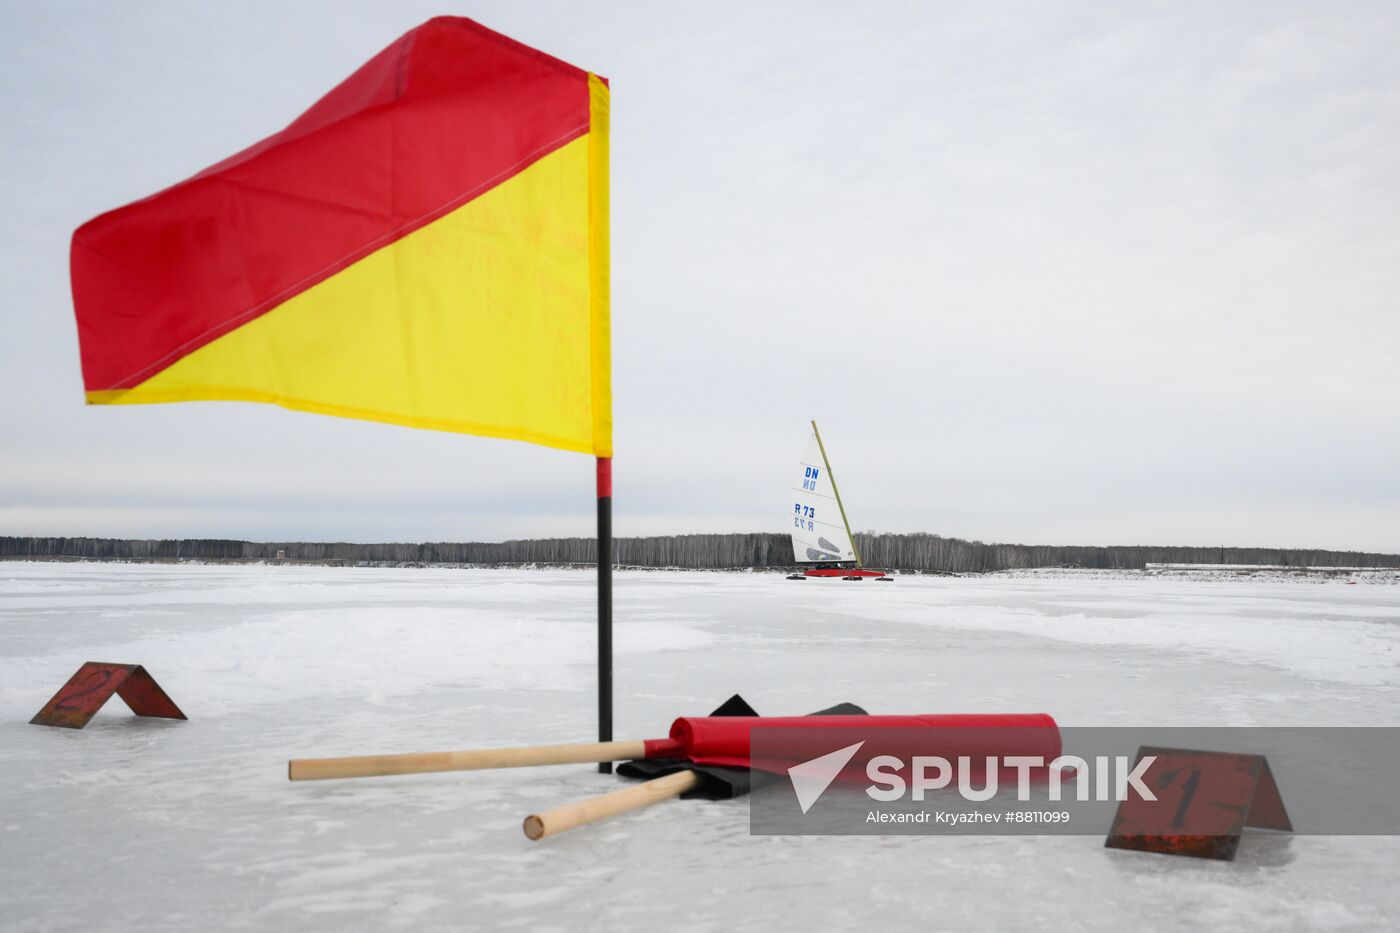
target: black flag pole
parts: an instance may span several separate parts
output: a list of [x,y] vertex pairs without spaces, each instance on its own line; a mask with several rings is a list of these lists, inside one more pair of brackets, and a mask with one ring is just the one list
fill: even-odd
[[[612,601],[611,574],[613,559],[611,520],[612,482],[611,458],[597,457],[597,524],[598,618],[597,642],[598,658],[598,742],[612,741]],[[599,773],[612,773],[612,762],[600,762]]]

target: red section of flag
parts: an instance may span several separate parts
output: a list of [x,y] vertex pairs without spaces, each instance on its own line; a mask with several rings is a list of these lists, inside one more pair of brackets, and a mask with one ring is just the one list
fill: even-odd
[[70,262],[87,391],[130,388],[182,357],[395,240],[471,200],[589,130],[587,73],[463,18],[438,17],[406,34],[336,87],[286,129],[162,192],[95,218],[75,232]]

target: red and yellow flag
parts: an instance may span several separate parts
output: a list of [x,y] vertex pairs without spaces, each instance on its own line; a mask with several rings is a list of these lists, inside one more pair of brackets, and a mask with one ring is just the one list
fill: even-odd
[[609,91],[605,80],[461,18],[439,17],[407,33],[327,94],[286,129],[155,195],[99,216],[74,233],[71,266],[87,400],[95,405],[219,399],[268,402],[299,410],[513,439],[608,457],[612,452],[609,335],[608,135]]

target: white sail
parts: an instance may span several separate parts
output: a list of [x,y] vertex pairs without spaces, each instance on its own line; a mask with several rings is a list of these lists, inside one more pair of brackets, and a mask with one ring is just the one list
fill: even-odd
[[798,563],[856,562],[857,558],[837,498],[830,472],[814,429],[798,467],[788,509],[794,556]]

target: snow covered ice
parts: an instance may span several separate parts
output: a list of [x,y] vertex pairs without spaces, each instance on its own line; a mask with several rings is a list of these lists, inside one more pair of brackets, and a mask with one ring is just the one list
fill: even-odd
[[[0,563],[0,928],[11,932],[60,930],[577,929],[632,925],[682,930],[884,928],[1000,930],[1376,929],[1400,925],[1400,896],[1392,882],[1400,846],[1394,837],[1247,836],[1234,864],[1108,850],[1094,837],[750,837],[746,802],[673,801],[535,844],[523,838],[519,822],[528,813],[615,788],[619,780],[583,766],[289,784],[288,758],[590,740],[594,731],[594,577],[589,571],[398,569],[261,566]],[[1085,572],[954,578],[904,576],[893,583],[787,582],[777,573],[626,572],[616,574],[617,736],[662,736],[675,715],[703,713],[736,691],[762,712],[792,715],[847,700],[877,712],[1049,711],[1064,725],[1400,725],[1400,586],[1384,582],[1200,579]],[[145,664],[191,721],[139,720],[114,698],[84,731],[38,728],[26,722],[85,660]]]

